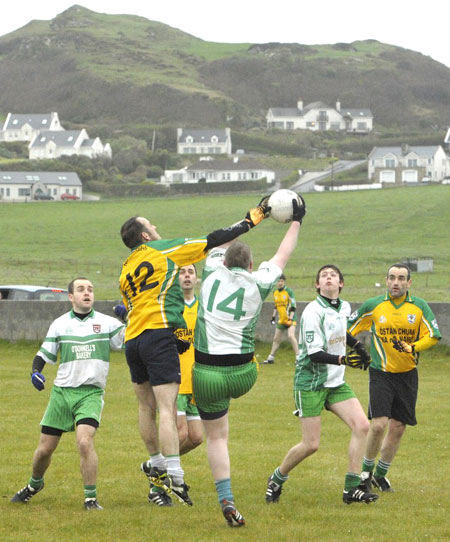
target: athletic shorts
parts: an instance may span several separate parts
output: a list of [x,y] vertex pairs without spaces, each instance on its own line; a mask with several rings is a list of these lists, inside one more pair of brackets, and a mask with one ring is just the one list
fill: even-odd
[[187,421],[200,418],[198,410],[193,398],[193,394],[178,394],[177,399],[177,415],[186,415]]
[[417,369],[402,373],[391,373],[369,368],[369,402],[368,415],[369,419],[381,417],[385,417],[392,418],[405,424],[413,426],[417,424],[415,412],[418,390],[418,373]]
[[237,398],[245,394],[252,388],[256,381],[257,377],[257,364],[254,357],[255,361],[251,361],[242,365],[228,366],[219,366],[207,365],[196,362],[193,367],[193,392],[200,415],[201,419],[216,419],[221,417],[227,413],[231,398]]
[[88,418],[96,420],[99,425],[104,404],[103,398],[104,394],[104,390],[94,386],[82,386],[75,388],[54,386],[51,390],[49,402],[40,425],[60,430],[64,432],[74,431],[76,422]]
[[329,388],[323,388],[319,390],[309,391],[294,390],[294,398],[296,409],[293,413],[301,418],[302,418],[319,416],[324,408],[328,410],[331,405],[356,397],[356,395],[347,383],[345,383],[337,387]]
[[141,384],[148,381],[153,386],[171,383],[175,382],[179,384],[181,381],[180,364],[174,333],[171,328],[164,328],[160,329],[149,329],[144,331],[138,336],[125,342],[125,353],[131,376],[131,382]]

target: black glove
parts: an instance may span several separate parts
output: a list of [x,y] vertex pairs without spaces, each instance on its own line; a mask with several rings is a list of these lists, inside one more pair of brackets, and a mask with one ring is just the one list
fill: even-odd
[[300,195],[297,196],[300,198],[301,204],[300,206],[295,198],[292,200],[293,206],[293,221],[297,221],[301,224],[304,217],[306,213],[306,204],[304,198]]
[[358,341],[353,347],[353,351],[354,349],[361,357],[364,363],[364,370],[366,370],[368,366],[369,366],[371,362],[371,358],[369,354],[362,343]]
[[350,350],[342,359],[340,364],[348,366],[352,368],[357,368],[366,370],[370,363],[365,362],[360,354],[354,350]]
[[182,354],[187,351],[190,347],[191,344],[190,341],[181,339],[176,337],[175,339],[177,348],[178,354]]
[[271,324],[274,325],[275,325],[276,319],[274,316],[271,318]]
[[414,344],[410,344],[404,341],[401,341],[397,339],[393,339],[393,347],[400,352],[403,352],[413,354],[415,353],[415,348]]

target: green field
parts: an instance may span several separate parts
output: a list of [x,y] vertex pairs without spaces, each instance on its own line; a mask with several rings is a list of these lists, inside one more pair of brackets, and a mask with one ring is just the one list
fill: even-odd
[[[426,186],[340,193],[306,194],[308,213],[301,231],[299,245],[286,270],[289,285],[294,289],[297,299],[307,301],[314,297],[313,284],[316,270],[325,263],[336,263],[342,270],[346,280],[343,296],[351,301],[361,301],[383,290],[383,278],[389,264],[408,257],[431,256],[434,260],[434,273],[416,273],[413,277],[413,292],[429,301],[450,301],[450,256],[448,234],[450,219],[450,186]],[[94,281],[97,299],[118,299],[117,283],[122,263],[128,253],[119,236],[120,225],[131,216],[137,214],[149,217],[163,237],[191,237],[207,233],[216,228],[228,225],[242,218],[249,207],[257,203],[260,197],[243,195],[225,196],[189,197],[174,199],[145,199],[89,202],[39,202],[23,204],[0,204],[1,239],[0,284],[11,283],[39,284],[65,287],[75,275],[86,275]],[[287,227],[268,219],[242,239],[252,246],[256,264],[273,255]]]
[[[1,426],[2,430],[0,532],[2,542],[45,540],[49,542],[99,540],[138,542],[149,540],[220,542],[227,540],[264,541],[376,541],[385,542],[441,541],[450,539],[448,515],[450,469],[448,423],[448,382],[450,378],[450,348],[439,346],[424,353],[419,366],[420,386],[416,427],[407,429],[401,447],[389,473],[395,493],[382,495],[375,504],[345,506],[340,499],[347,465],[348,429],[330,413],[323,413],[323,430],[320,450],[291,473],[278,505],[265,505],[264,498],[267,477],[281,461],[286,451],[300,439],[299,421],[291,414],[294,407],[291,395],[293,369],[291,349],[284,345],[275,365],[261,365],[258,380],[253,390],[230,406],[230,451],[232,466],[232,482],[237,504],[247,521],[246,527],[232,531],[225,524],[220,512],[206,456],[205,444],[181,458],[194,506],[190,508],[177,505],[169,509],[160,509],[146,502],[147,481],[138,468],[146,455],[137,430],[137,408],[123,354],[113,353],[101,427],[96,438],[96,448],[99,455],[98,492],[104,511],[87,513],[83,509],[83,488],[79,471],[79,460],[73,435],[64,435],[46,476],[46,488],[27,505],[9,503],[11,496],[28,481],[32,456],[39,437],[39,423],[48,399],[50,384],[41,394],[33,389],[28,374],[38,344],[18,343],[14,345],[0,340],[0,362],[2,406]],[[347,378],[365,406],[367,402],[367,373],[347,368]],[[257,344],[257,352],[261,360],[268,354],[269,345]],[[55,367],[45,367],[48,383],[54,379]]]

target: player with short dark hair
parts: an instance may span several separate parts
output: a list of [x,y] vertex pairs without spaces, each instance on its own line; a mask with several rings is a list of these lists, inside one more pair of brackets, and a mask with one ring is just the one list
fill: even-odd
[[[139,407],[139,431],[151,458],[140,466],[148,478],[152,487],[160,488],[161,497],[156,504],[163,506],[170,504],[163,493],[174,495],[183,504],[192,505],[180,460],[179,443],[176,422],[176,402],[180,381],[180,366],[179,355],[187,346],[175,336],[174,331],[185,326],[183,316],[184,302],[178,278],[180,267],[197,262],[205,258],[209,250],[231,240],[248,231],[268,216],[267,198],[263,198],[257,207],[247,212],[245,219],[229,227],[214,231],[206,236],[195,238],[162,239],[156,228],[147,218],[136,216],[129,219],[122,225],[121,234],[124,244],[132,250],[123,265],[120,277],[120,289],[128,314],[128,324],[126,328],[125,345],[126,357]],[[156,419],[156,408],[159,413],[159,424]]]
[[193,370],[193,387],[195,400],[201,417],[207,440],[207,454],[223,515],[229,527],[239,527],[245,524],[245,520],[236,508],[231,488],[230,463],[228,448],[228,412],[231,398],[238,398],[250,390],[257,379],[257,364],[254,355],[254,330],[264,299],[268,296],[287,263],[296,245],[301,222],[305,212],[305,206],[299,207],[297,201],[293,200],[294,218],[275,255],[268,261],[262,263],[255,272],[250,248],[240,241],[214,249],[209,254],[204,267],[200,296],[200,304],[194,338],[195,352],[195,362]]
[[124,325],[116,319],[93,310],[94,290],[92,283],[86,277],[78,277],[70,282],[68,289],[69,299],[72,303],[72,310],[56,319],[50,326],[46,337],[33,361],[31,381],[35,388],[40,391],[44,389],[46,380],[42,372],[46,363],[56,364],[59,351],[60,361],[48,405],[41,423],[41,433],[39,443],[33,458],[32,475],[27,485],[13,496],[12,502],[26,503],[44,487],[44,476],[63,433],[75,431],[80,457],[80,467],[84,484],[85,510],[102,510],[97,500],[96,480],[97,476],[98,460],[94,447],[94,437],[100,422],[104,393],[109,367],[110,349],[119,350],[123,347]]
[[[348,469],[344,480],[343,503],[362,502],[369,503],[377,499],[377,495],[363,490],[360,485],[359,467],[362,459],[369,423],[360,404],[353,391],[345,381],[345,365],[357,368],[367,368],[370,358],[363,346],[346,332],[347,320],[350,314],[350,306],[348,302],[340,299],[339,294],[344,284],[342,274],[335,265],[324,265],[316,278],[317,298],[305,307],[300,322],[299,354],[294,379],[295,414],[299,416],[302,430],[302,441],[288,451],[281,464],[268,479],[265,499],[267,503],[274,503],[279,501],[284,484],[287,480],[290,472],[300,463],[318,450],[321,433],[321,414],[324,408],[329,410],[344,422],[352,431],[348,451]],[[347,343],[353,350],[346,354]]]
[[[285,332],[287,332],[288,339],[294,351],[295,359],[298,357],[298,341],[295,335],[295,331],[297,323],[296,308],[296,302],[293,290],[286,285],[286,278],[283,273],[278,280],[274,294],[275,305],[271,319],[271,324],[276,325],[276,329],[271,350],[264,364],[271,364],[275,363],[275,355],[282,341]],[[278,321],[276,324],[276,317],[278,313]]]
[[[387,294],[368,299],[349,319],[349,332],[354,335],[364,331],[371,331],[371,352],[372,362],[369,372],[369,416],[371,423],[362,468],[361,476],[367,489],[373,486],[381,491],[393,491],[391,484],[386,475],[395,456],[407,425],[416,426],[415,408],[418,390],[418,377],[417,366],[419,359],[419,353],[431,347],[439,341],[441,337],[436,319],[430,307],[423,299],[411,296],[409,291],[412,281],[409,267],[402,263],[394,263],[388,269],[386,278]],[[374,464],[379,453],[378,465]]]

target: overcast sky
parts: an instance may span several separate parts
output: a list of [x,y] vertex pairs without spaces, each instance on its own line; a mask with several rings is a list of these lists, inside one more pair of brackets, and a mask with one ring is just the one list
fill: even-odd
[[304,44],[329,44],[370,39],[416,51],[428,56],[450,67],[450,50],[448,39],[450,28],[450,2],[446,0],[429,0],[417,3],[404,0],[379,0],[375,2],[360,0],[331,0],[311,1],[306,5],[305,0],[226,0],[220,3],[209,0],[134,0],[124,1],[108,0],[2,0],[0,7],[0,37],[23,26],[33,19],[49,20],[76,3],[97,12],[116,14],[133,14],[166,24],[208,41],[241,43],[293,42]]

